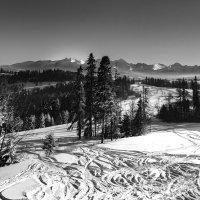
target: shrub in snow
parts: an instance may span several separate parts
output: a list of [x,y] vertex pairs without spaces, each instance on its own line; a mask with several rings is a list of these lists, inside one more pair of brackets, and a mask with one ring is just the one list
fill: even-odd
[[54,153],[55,145],[55,140],[52,134],[48,134],[43,142],[43,148],[45,151],[46,156],[49,156]]

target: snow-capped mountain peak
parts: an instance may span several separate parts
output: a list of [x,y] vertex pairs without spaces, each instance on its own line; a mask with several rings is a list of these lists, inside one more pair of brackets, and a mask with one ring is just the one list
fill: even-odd
[[75,58],[70,58],[70,62],[73,63],[81,64],[85,64],[85,61],[81,60],[73,59]]
[[80,61],[81,64],[85,64],[85,61],[81,60]]
[[72,58],[70,58],[70,61],[73,62],[71,63],[76,62],[76,60]]
[[162,64],[154,64],[153,66],[153,70],[159,70],[165,68],[166,66]]

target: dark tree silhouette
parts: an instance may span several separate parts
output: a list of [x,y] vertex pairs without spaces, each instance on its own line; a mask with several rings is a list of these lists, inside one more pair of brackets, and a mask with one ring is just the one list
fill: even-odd
[[100,117],[102,121],[102,128],[101,143],[103,143],[104,139],[105,129],[105,125],[106,121],[111,113],[112,113],[112,111],[114,103],[113,99],[112,80],[112,76],[111,71],[110,60],[108,56],[103,56],[105,57],[102,57],[98,71],[97,89],[96,94],[96,102],[98,109],[99,114],[100,112]]
[[89,132],[88,134],[91,138],[93,132],[92,127],[93,123],[92,122],[92,118],[95,116],[94,111],[95,111],[94,106],[95,96],[95,92],[96,76],[95,78],[96,70],[96,62],[92,53],[91,53],[87,61],[87,65],[88,65],[86,69],[87,71],[87,73],[85,77],[86,81],[85,84],[85,88],[86,106],[86,114],[88,118],[89,124]]
[[77,100],[76,107],[76,115],[75,120],[77,121],[77,125],[78,135],[79,139],[81,139],[81,133],[82,131],[85,112],[85,94],[83,84],[83,70],[81,66],[80,67],[77,72],[76,89],[76,96]]

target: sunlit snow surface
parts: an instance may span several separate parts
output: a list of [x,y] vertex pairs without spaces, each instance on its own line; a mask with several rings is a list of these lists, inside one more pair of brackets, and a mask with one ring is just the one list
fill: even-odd
[[200,179],[199,175],[200,169],[200,128],[199,124],[166,124],[155,121],[152,126],[152,132],[144,136],[119,139],[112,142],[108,141],[104,144],[100,144],[99,141],[87,141],[79,142],[75,140],[76,136],[75,130],[71,132],[67,131],[65,126],[51,127],[58,141],[57,153],[51,158],[45,158],[41,151],[42,139],[49,132],[50,128],[37,130],[33,131],[22,145],[28,144],[33,141],[37,144],[34,148],[29,145],[23,149],[21,155],[27,155],[23,152],[29,152],[29,160],[18,164],[0,168],[0,187],[1,195],[9,199],[15,199],[14,196],[33,200],[38,199],[44,199],[48,200],[55,199],[120,199],[193,199],[200,199]]

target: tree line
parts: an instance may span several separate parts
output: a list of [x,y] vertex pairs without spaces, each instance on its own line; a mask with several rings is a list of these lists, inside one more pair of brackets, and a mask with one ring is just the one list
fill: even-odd
[[184,79],[175,80],[171,81],[166,79],[156,78],[152,78],[146,77],[145,80],[142,81],[143,84],[150,85],[158,87],[163,87],[178,88],[182,88],[182,84],[183,80],[185,83],[184,87],[186,88],[184,89],[191,89],[192,87],[192,82],[190,81],[188,81]]
[[[66,71],[61,70],[57,69],[54,69],[39,71],[36,70],[32,71],[29,70],[16,72],[4,71],[6,70],[1,69],[0,74],[2,78],[3,79],[7,78],[6,79],[9,84],[12,84],[20,82],[33,82],[37,84],[41,82],[59,82],[70,81],[74,81],[76,77],[76,72]],[[1,84],[1,80],[0,82]]]
[[175,97],[172,97],[168,98],[168,103],[162,106],[158,114],[158,117],[164,121],[169,122],[200,122],[200,105],[199,88],[199,84],[198,84],[196,76],[195,76],[194,80],[191,81],[192,95],[190,95],[186,89],[187,84],[183,79],[182,81],[181,88],[177,89],[177,93],[176,100],[175,102],[170,101]]
[[120,77],[115,75],[114,80],[114,87],[117,98],[119,98],[123,100],[123,99],[127,99],[127,97],[132,95],[136,95],[135,93],[130,87],[131,84],[135,84],[135,81],[132,77],[132,79],[126,76]]

